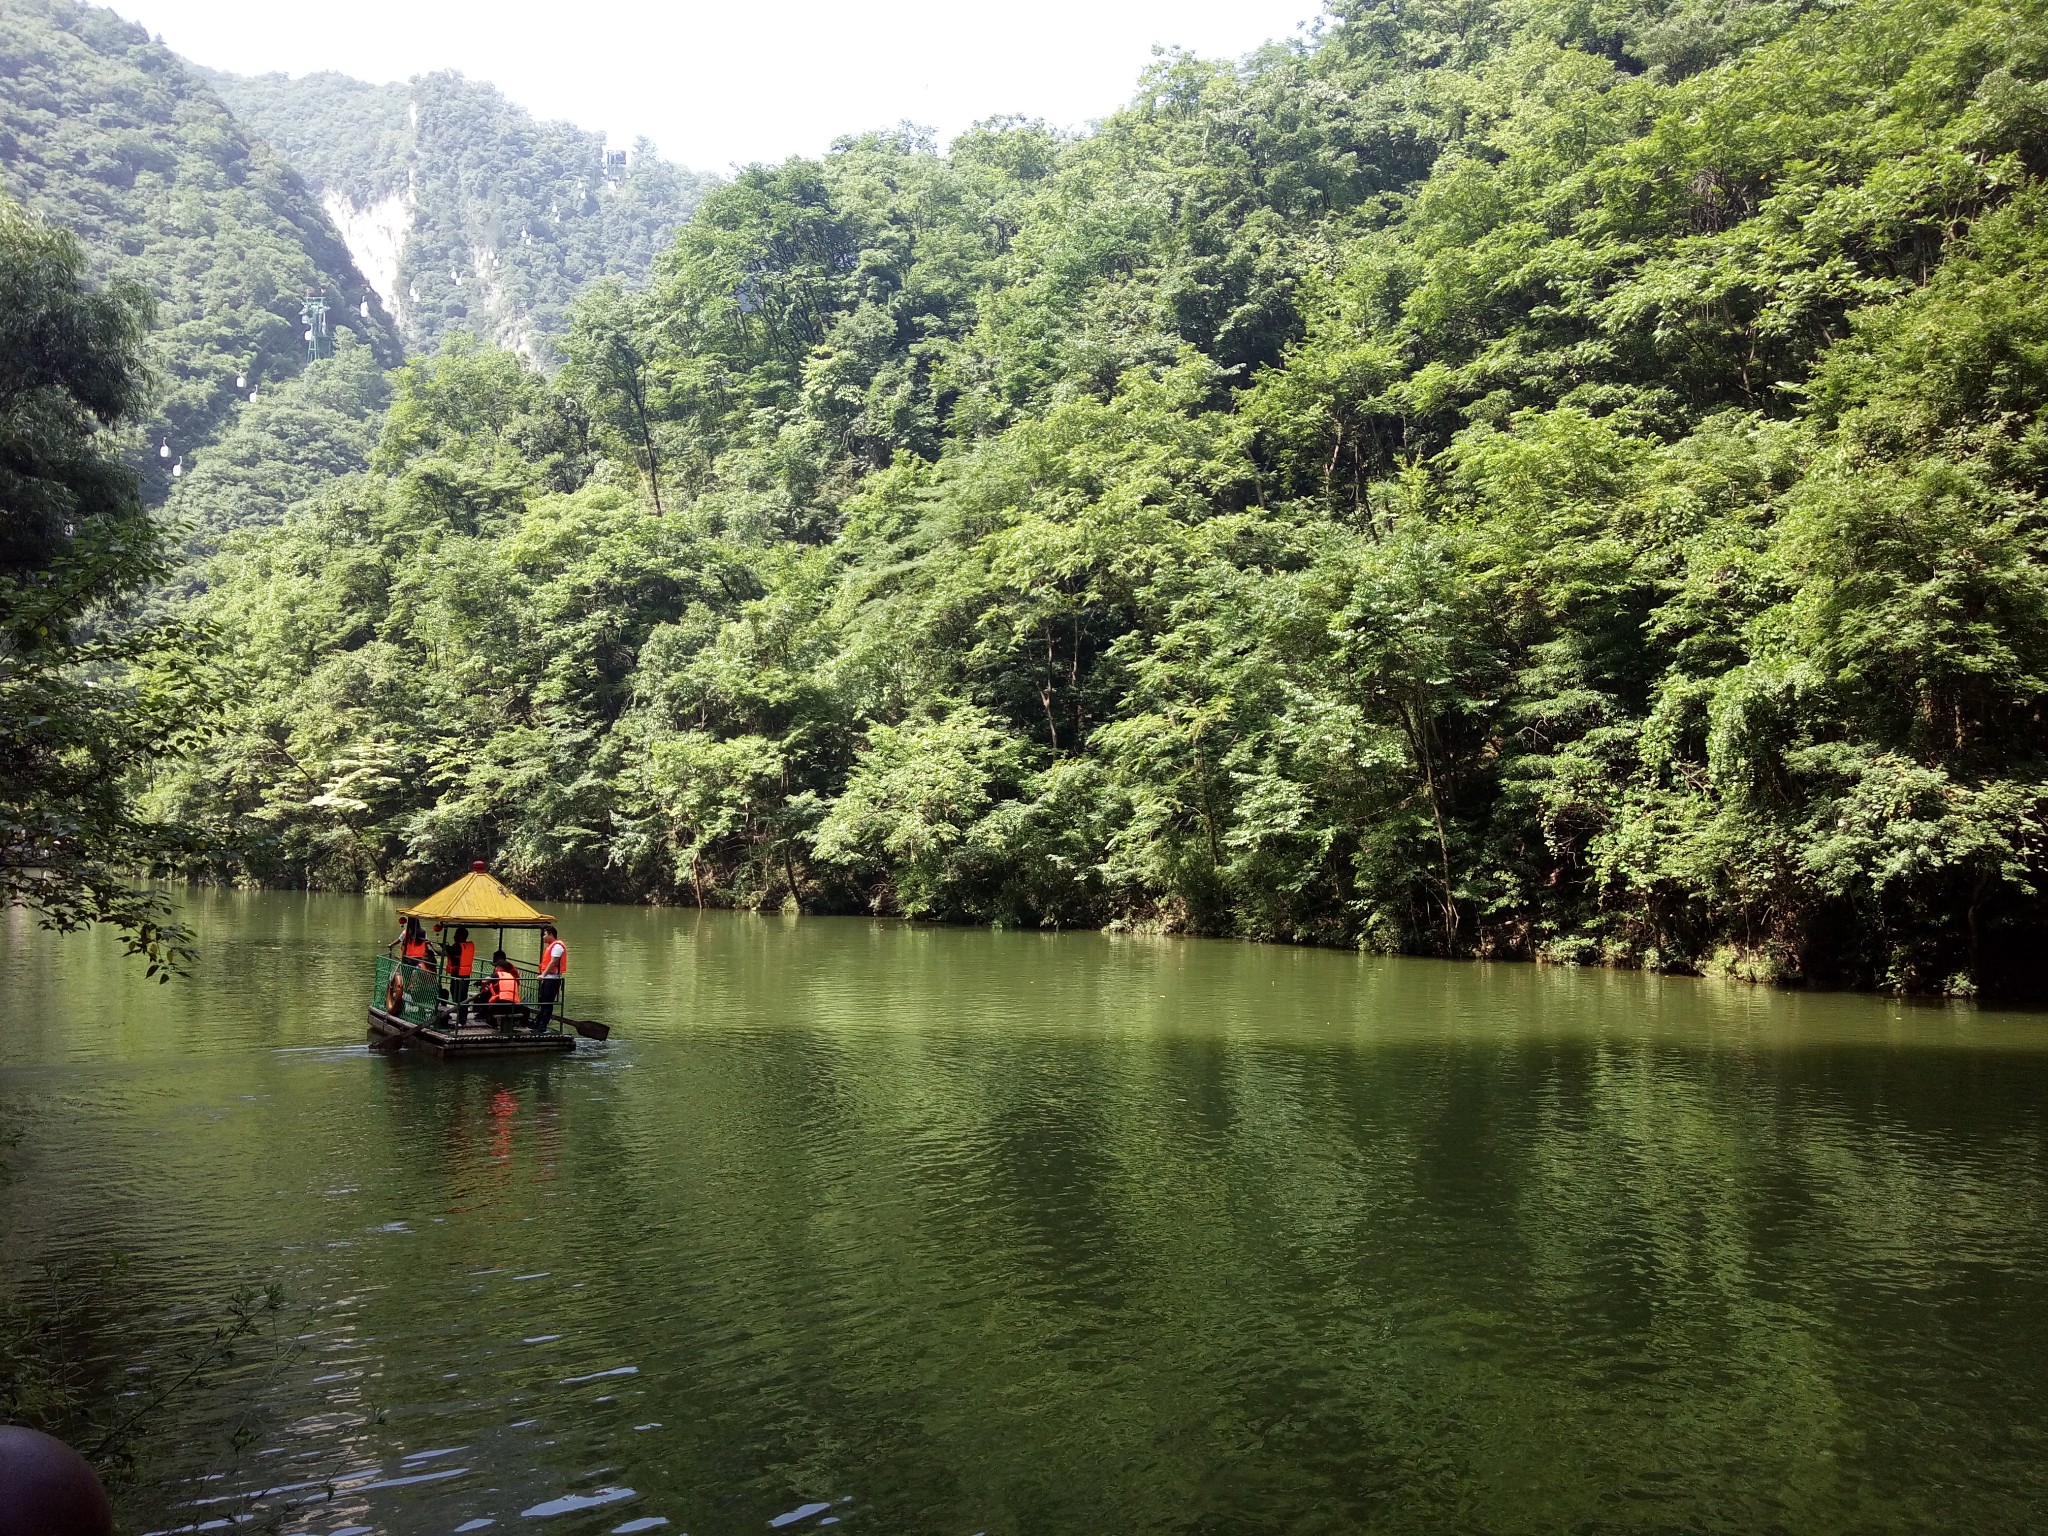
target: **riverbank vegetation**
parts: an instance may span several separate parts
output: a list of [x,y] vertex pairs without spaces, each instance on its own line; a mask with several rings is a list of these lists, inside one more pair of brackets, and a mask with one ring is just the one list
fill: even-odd
[[578,300],[556,377],[464,342],[401,369],[367,470],[325,482],[277,528],[229,536],[191,602],[236,668],[227,736],[156,776],[150,812],[205,832],[213,877],[336,886],[428,883],[475,857],[548,894],[888,913],[1002,924],[1124,924],[1411,952],[1608,962],[1910,990],[2015,990],[2041,938],[2048,633],[2039,493],[2048,452],[2048,33],[2037,5],[1931,0],[1634,7],[1353,3],[1309,45],[1272,48],[1237,67],[1162,57],[1131,105],[1083,137],[992,121],[940,151],[913,130],[848,138],[826,157],[751,168],[709,195],[641,292],[599,284]]

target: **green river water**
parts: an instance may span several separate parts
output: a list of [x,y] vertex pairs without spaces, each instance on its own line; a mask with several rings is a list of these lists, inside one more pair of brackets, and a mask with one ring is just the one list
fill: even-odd
[[106,938],[54,938],[5,915],[0,1115],[20,1130],[0,1197],[6,1272],[53,1260],[124,1299],[96,1340],[110,1372],[156,1362],[240,1285],[282,1283],[281,1328],[157,1416],[124,1504],[131,1527],[347,1532],[998,1533],[2020,1531],[2048,1526],[2048,1017],[1622,974],[1414,961],[1233,944],[595,907],[565,909],[575,1012],[611,1020],[615,1038],[554,1061],[440,1065],[363,1046],[371,956],[391,932],[389,901],[250,893],[192,899],[204,956],[193,979],[158,988]]

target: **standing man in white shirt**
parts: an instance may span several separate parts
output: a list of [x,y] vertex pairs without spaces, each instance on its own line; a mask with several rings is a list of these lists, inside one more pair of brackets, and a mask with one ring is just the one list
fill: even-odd
[[538,1029],[545,1031],[550,1025],[566,974],[566,947],[559,937],[555,925],[547,924],[541,930],[541,950],[538,974]]

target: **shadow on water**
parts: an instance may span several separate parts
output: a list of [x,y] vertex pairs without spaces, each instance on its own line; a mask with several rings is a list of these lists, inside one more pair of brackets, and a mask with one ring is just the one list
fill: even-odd
[[[27,1132],[0,1204],[8,1263],[121,1248],[172,1308],[270,1281],[289,1291],[290,1358],[220,1373],[152,1445],[151,1528],[260,1516],[287,1530],[798,1531],[832,1526],[913,1532],[2026,1529],[2048,1501],[2047,1028],[2039,1017],[1605,973],[1400,961],[1253,946],[600,908],[570,911],[571,990],[619,1034],[570,1058],[437,1064],[362,1047],[366,957],[388,934],[388,903],[237,893],[195,902],[206,958],[193,981],[158,990],[103,945],[9,928],[0,1092]],[[230,1421],[259,1429],[238,1453],[221,1448]]]

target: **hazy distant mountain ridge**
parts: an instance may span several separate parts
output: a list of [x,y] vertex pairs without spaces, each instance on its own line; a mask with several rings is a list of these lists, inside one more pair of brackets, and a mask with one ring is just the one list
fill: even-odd
[[596,277],[615,276],[638,282],[713,181],[661,159],[644,140],[621,158],[598,133],[535,117],[490,86],[449,72],[420,76],[406,84],[374,85],[327,71],[303,77],[207,75],[236,114],[279,149],[305,178],[416,350],[459,330],[551,362],[574,293]]
[[343,241],[298,176],[267,146],[247,134],[194,68],[111,11],[58,0],[0,0],[0,186],[35,212],[81,236],[101,277],[130,276],[154,294],[158,307],[157,362],[164,380],[148,432],[171,456],[148,455],[145,471],[153,500],[168,491],[172,465],[213,438],[249,390],[297,375],[307,360],[298,311],[308,288],[326,288],[338,330],[366,342],[385,364],[400,360],[399,337],[370,294]]

